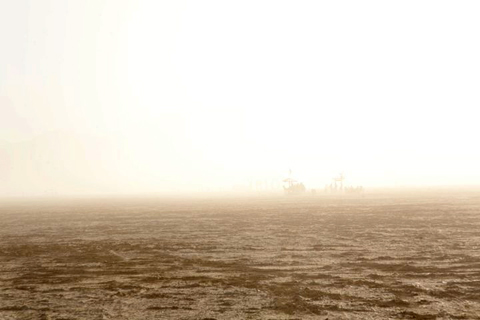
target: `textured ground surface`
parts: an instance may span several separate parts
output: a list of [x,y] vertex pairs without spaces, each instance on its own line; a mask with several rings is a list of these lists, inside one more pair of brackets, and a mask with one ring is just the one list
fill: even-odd
[[480,319],[480,195],[471,194],[462,196],[425,195],[421,197],[393,196],[335,199],[317,196],[223,200],[195,200],[183,202],[171,200],[117,200],[19,204],[5,203],[0,205],[0,319],[310,319]]

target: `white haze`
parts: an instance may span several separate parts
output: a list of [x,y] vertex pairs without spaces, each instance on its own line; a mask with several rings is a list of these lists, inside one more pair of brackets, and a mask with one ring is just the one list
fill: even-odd
[[255,181],[277,181],[287,175],[289,169],[310,188],[321,188],[340,172],[345,172],[347,183],[367,187],[479,185],[480,179],[479,117],[480,95],[480,3],[476,1],[129,1],[5,0],[0,3],[0,196],[49,194],[170,193],[209,190],[231,190],[233,186],[246,186]]

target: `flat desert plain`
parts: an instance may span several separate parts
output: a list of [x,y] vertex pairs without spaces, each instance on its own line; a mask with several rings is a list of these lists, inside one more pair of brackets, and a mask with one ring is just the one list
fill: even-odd
[[271,196],[216,199],[212,198],[180,199],[87,199],[48,201],[5,201],[0,204],[0,319],[313,319],[480,319],[480,193],[455,194],[391,194],[348,197],[304,196]]

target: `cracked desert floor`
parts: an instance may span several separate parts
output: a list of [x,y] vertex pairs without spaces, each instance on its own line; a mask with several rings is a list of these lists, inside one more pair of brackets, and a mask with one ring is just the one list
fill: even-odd
[[358,197],[293,196],[216,199],[113,199],[13,202],[0,203],[0,319],[310,319],[480,319],[480,194],[454,194],[441,194],[364,196]]

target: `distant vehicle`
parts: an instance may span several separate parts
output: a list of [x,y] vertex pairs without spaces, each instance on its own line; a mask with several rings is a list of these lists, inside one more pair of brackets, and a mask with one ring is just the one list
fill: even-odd
[[306,189],[303,183],[300,183],[295,180],[291,178],[287,178],[282,181],[288,185],[284,186],[283,187],[286,195],[287,194],[298,194],[305,193]]

